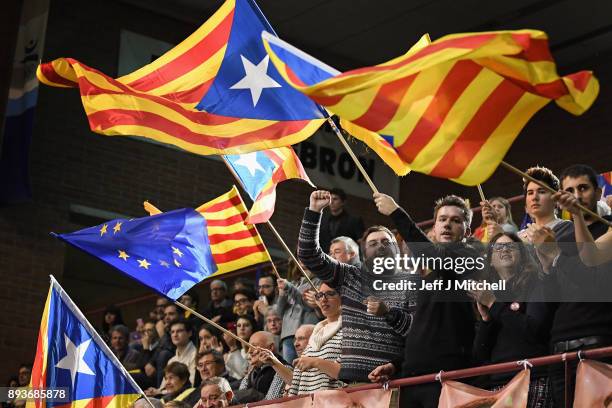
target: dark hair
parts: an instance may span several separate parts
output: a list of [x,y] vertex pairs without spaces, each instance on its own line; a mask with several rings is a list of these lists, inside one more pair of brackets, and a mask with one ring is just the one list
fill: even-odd
[[178,377],[181,380],[185,380],[189,382],[190,373],[188,367],[184,364],[176,361],[167,365],[164,370],[165,374],[171,373]]
[[251,314],[245,314],[247,315],[239,316],[236,319],[236,323],[238,323],[238,320],[242,319],[247,320],[249,321],[253,329],[253,333],[258,330],[258,326],[257,322]]
[[144,320],[143,324],[150,324],[157,325],[157,320],[149,318],[145,319],[147,320]]
[[330,194],[333,195],[337,195],[343,202],[346,201],[347,196],[345,192],[345,191],[340,188],[334,188],[330,190]]
[[524,293],[534,281],[538,279],[542,274],[540,267],[528,250],[523,242],[515,233],[503,232],[493,236],[489,242],[487,249],[487,257],[490,274],[497,278],[500,278],[491,264],[493,247],[497,240],[503,236],[510,238],[514,242],[518,244],[520,255],[520,259],[517,264],[517,272],[508,282],[508,288],[516,293]]
[[125,324],[123,320],[121,310],[115,305],[110,305],[105,308],[102,317],[102,328],[104,333],[108,333],[111,327],[106,321],[105,318],[106,314],[113,314],[116,316],[112,326]]
[[[542,182],[550,187],[555,190],[559,190],[560,186],[559,180],[549,168],[538,166],[527,169],[525,173],[535,179]],[[530,180],[523,178],[523,191],[526,195],[528,185],[531,181]]]
[[203,357],[208,355],[212,355],[216,364],[224,364],[225,366],[225,361],[222,353],[221,353],[216,350],[205,350],[207,351],[199,352],[196,357],[196,362],[200,360]]
[[274,275],[273,275],[269,273],[264,273],[259,276],[258,281],[263,278],[270,278],[272,282],[273,287],[276,287],[277,283]]
[[193,304],[194,302],[197,306],[199,303],[199,296],[195,290],[191,289],[181,295],[181,297],[186,295],[187,296],[191,297]]
[[110,329],[109,334],[113,335],[112,334],[112,333],[117,332],[121,333],[126,339],[127,340],[129,340],[129,334],[130,332],[128,327],[122,324],[118,324],[120,325],[115,325]]
[[434,223],[435,223],[439,209],[443,207],[450,206],[458,207],[462,211],[465,223],[467,227],[470,227],[472,219],[472,210],[468,206],[465,200],[459,196],[453,195],[449,195],[439,199],[435,203],[433,217],[434,215]]
[[245,277],[239,277],[234,281],[233,286],[240,284],[244,286],[246,288],[250,288],[248,289],[254,290],[254,286],[255,286],[252,280]]
[[164,310],[169,307],[174,307],[179,315],[181,315],[182,311],[182,309],[177,306],[177,305],[173,303],[170,303],[164,306]]
[[375,225],[368,227],[363,234],[361,240],[361,250],[365,257],[365,249],[367,238],[371,233],[377,232],[381,231],[387,233],[392,239],[395,243],[397,245],[397,241],[394,233],[386,227],[381,225]]
[[23,363],[19,365],[18,370],[20,370],[22,368],[26,368],[30,370],[31,371],[33,367],[33,364],[31,363]]
[[171,329],[174,325],[178,324],[182,324],[184,327],[185,331],[193,333],[193,327],[190,321],[182,317],[180,317],[176,319],[172,321],[171,321],[168,327]]
[[561,182],[567,177],[576,178],[582,176],[587,176],[594,189],[598,189],[598,184],[597,179],[598,175],[596,171],[590,166],[583,164],[575,164],[564,169],[561,173],[559,178]]
[[215,327],[209,324],[204,324],[199,327],[198,332],[198,333],[202,330],[207,330],[212,336],[218,338],[216,339],[221,339],[222,337],[222,333]]
[[245,296],[250,300],[252,301],[256,300],[256,296],[254,292],[252,290],[248,289],[238,289],[234,291],[232,295],[232,301],[235,297],[235,295],[240,294],[244,295]]

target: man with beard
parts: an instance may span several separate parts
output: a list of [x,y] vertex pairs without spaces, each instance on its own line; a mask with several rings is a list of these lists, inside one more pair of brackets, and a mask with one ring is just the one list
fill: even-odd
[[[447,291],[437,290],[419,290],[417,298],[413,324],[410,333],[406,336],[403,358],[381,365],[369,374],[370,381],[384,381],[400,372],[402,377],[416,376],[442,370],[447,371],[471,366],[471,353],[474,336],[475,318],[471,301],[464,290]],[[433,243],[404,210],[398,206],[392,198],[377,192],[374,196],[378,211],[392,218],[402,236],[415,257],[425,257],[431,259],[476,259],[479,255],[475,248],[462,241],[470,235],[470,227],[472,213],[462,198],[452,195],[447,196],[437,201],[434,210]],[[437,408],[441,387],[439,382],[405,387],[400,394],[400,407],[405,408]],[[445,288],[449,282],[470,278],[471,273],[467,270],[463,272],[441,266],[430,270],[426,270],[423,278],[424,284],[442,281]]]
[[410,328],[412,318],[409,308],[411,291],[374,291],[374,281],[400,282],[408,278],[408,274],[396,273],[395,267],[378,274],[373,273],[373,266],[377,258],[393,258],[400,253],[395,237],[385,226],[374,226],[367,229],[364,235],[364,265],[360,267],[337,261],[326,254],[319,245],[319,228],[322,210],[330,204],[331,198],[329,191],[314,191],[310,197],[310,205],[305,211],[299,236],[298,257],[313,274],[340,293],[342,304],[342,319],[343,333],[341,367],[339,379],[346,382],[365,382],[369,373],[376,367],[398,358],[402,352],[404,337]]

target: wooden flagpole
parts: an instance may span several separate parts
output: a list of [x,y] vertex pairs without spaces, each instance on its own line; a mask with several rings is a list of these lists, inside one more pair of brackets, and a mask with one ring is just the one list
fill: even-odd
[[230,336],[244,345],[244,346],[253,347],[250,343],[242,339],[230,331],[222,327],[222,326],[207,318],[191,308],[177,301],[173,303],[186,311],[188,311],[192,314],[201,319],[205,322],[211,325],[224,333],[228,334]]
[[367,173],[350,146],[333,120],[327,113],[323,108],[321,108],[325,113],[327,120],[331,127],[334,131],[341,143],[352,159],[361,173],[367,183],[373,192],[374,193],[379,193],[379,191]]
[[[504,161],[501,161],[501,165],[512,172],[532,182],[537,184],[553,194],[558,192],[546,184],[541,181],[534,178],[524,172],[513,166],[509,164]],[[583,206],[578,202],[576,204],[578,208],[585,213],[589,214],[594,218],[602,222],[612,228],[612,222],[606,220],[600,216],[598,214]]]
[[486,199],[483,190],[481,186],[481,184],[477,184],[477,188],[481,199],[481,201],[486,201]]

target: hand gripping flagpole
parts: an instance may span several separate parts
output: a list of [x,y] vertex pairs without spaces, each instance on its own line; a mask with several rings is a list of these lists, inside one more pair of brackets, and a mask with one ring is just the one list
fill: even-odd
[[[541,181],[534,178],[529,175],[528,174],[509,164],[504,161],[501,161],[501,165],[512,172],[520,176],[529,181],[537,184],[541,187],[553,194],[557,193],[557,191]],[[603,218],[598,214],[583,206],[577,201],[576,206],[582,211],[590,215],[599,221],[603,222],[606,226],[612,227],[612,222],[608,221]]]
[[97,332],[78,307],[72,300],[53,275],[49,275],[51,282],[51,286],[57,290],[57,292],[64,302],[65,305],[75,314],[78,319],[86,328],[89,334],[95,342],[97,346],[101,348],[106,356],[126,378],[130,384],[146,401],[151,408],[155,408],[155,407],[148,397],[117,358]]
[[[301,265],[297,260],[294,255],[281,236],[269,220],[267,222],[268,226],[275,236],[281,245],[295,263],[304,277],[306,278],[308,282],[315,291],[318,294],[318,290],[314,284],[308,276],[305,271]],[[232,167],[227,161],[224,156],[221,156],[225,165],[245,192],[246,190],[242,181],[238,176]],[[282,279],[275,266],[270,256],[271,263],[274,271],[278,279]],[[253,223],[253,228],[257,229],[255,225]],[[267,253],[267,247],[266,250]]]

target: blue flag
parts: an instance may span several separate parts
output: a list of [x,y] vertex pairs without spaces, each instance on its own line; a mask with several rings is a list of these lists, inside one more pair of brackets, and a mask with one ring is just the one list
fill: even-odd
[[51,276],[51,285],[43,313],[36,355],[33,366],[30,386],[34,388],[49,389],[57,389],[53,396],[45,401],[38,401],[33,405],[44,407],[68,406],[127,407],[143,393],[115,356],[55,279]]
[[118,219],[72,233],[56,235],[61,239],[82,250],[100,259],[147,286],[174,300],[178,298],[190,288],[215,272],[217,267],[212,257],[205,218],[193,209],[180,209],[148,217],[128,220]]
[[269,59],[261,39],[261,32],[274,32],[267,20],[253,0],[235,0],[233,20],[230,34],[223,60],[212,85],[197,106],[197,109],[221,115],[233,117],[285,121],[324,119],[323,114],[318,106],[307,97],[286,83]]

